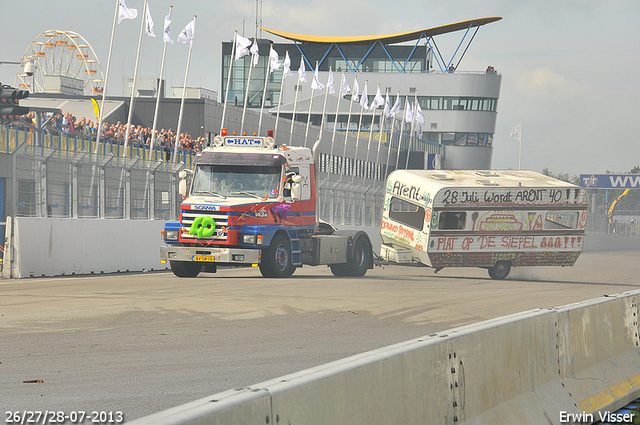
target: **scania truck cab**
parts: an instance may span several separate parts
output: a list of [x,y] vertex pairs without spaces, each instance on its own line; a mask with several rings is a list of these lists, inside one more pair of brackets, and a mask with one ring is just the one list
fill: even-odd
[[340,231],[318,219],[316,201],[316,181],[314,160],[311,149],[304,147],[277,146],[272,137],[253,137],[217,136],[211,145],[195,156],[193,169],[181,171],[180,193],[184,196],[178,222],[167,222],[163,231],[165,245],[161,247],[161,261],[169,264],[174,274],[179,277],[195,277],[201,272],[216,272],[218,266],[258,266],[264,277],[284,277],[292,275],[296,269],[305,265],[328,265],[336,276],[363,276],[373,265],[372,243],[364,231]]

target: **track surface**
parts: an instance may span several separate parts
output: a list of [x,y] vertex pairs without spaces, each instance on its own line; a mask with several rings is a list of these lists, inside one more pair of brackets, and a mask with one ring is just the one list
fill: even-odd
[[[245,386],[356,354],[454,327],[536,308],[548,308],[640,288],[640,253],[636,251],[584,252],[573,268],[514,269],[506,281],[492,281],[483,269],[445,269],[436,275],[428,268],[391,266],[373,269],[364,278],[348,279],[334,278],[327,267],[306,267],[297,271],[291,279],[264,279],[257,269],[222,270],[216,274],[202,274],[196,279],[180,279],[167,272],[11,280],[0,280],[0,412],[6,422],[6,411],[123,411],[126,419],[140,417],[225,390]],[[32,380],[43,380],[39,383],[23,383]]]

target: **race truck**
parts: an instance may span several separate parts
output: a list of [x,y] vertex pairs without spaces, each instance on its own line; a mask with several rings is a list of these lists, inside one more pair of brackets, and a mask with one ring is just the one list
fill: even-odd
[[162,264],[169,263],[174,274],[179,277],[195,277],[201,272],[217,272],[217,266],[258,267],[263,277],[287,277],[304,265],[328,265],[335,276],[362,276],[373,267],[372,244],[366,231],[340,231],[320,220],[317,214],[316,171],[312,149],[277,145],[272,137],[245,137],[227,136],[224,129],[220,136],[215,136],[213,143],[195,156],[192,169],[180,171],[180,193],[184,197],[178,222],[167,222],[162,233],[165,244],[160,250]]

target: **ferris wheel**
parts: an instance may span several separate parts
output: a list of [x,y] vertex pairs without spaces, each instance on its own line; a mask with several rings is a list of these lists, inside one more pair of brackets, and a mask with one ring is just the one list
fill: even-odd
[[73,87],[76,91],[80,90],[85,94],[89,95],[102,94],[104,86],[104,74],[93,48],[80,34],[70,31],[49,30],[42,33],[33,40],[23,55],[16,77],[15,86],[35,93],[50,92],[60,92],[62,84]]

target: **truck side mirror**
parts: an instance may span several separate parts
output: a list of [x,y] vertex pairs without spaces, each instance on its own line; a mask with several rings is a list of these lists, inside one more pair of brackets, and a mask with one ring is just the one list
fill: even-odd
[[179,190],[179,194],[184,198],[186,198],[187,188],[187,176],[192,173],[191,171],[187,169],[183,169],[178,172],[178,177],[182,180],[180,180],[178,188]]
[[300,182],[296,182],[294,181],[291,185],[291,198],[293,202],[298,201],[301,199],[302,191],[302,186]]

